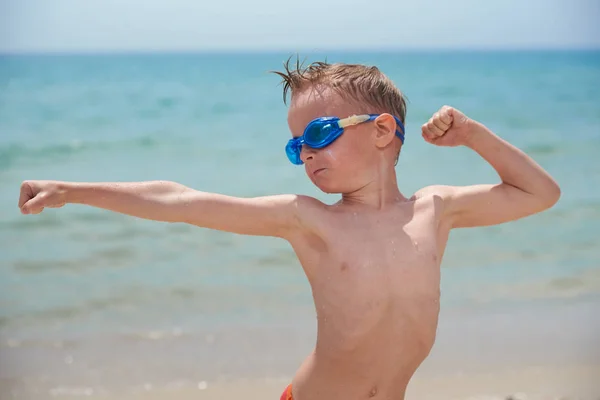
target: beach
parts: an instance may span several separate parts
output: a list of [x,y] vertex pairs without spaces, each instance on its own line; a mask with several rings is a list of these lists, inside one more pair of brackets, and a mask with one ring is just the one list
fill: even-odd
[[[461,374],[441,378],[415,379],[408,391],[406,400],[424,399],[431,400],[443,399],[454,400],[541,400],[598,399],[598,384],[593,384],[600,372],[598,367],[581,366],[575,367],[564,366],[559,368],[541,367],[533,367],[528,369],[469,374]],[[138,389],[126,394],[98,394],[88,388],[55,388],[45,397],[37,398],[71,399],[75,397],[90,398],[101,400],[154,400],[163,399],[190,400],[194,399],[205,400],[223,400],[243,398],[249,400],[278,399],[286,385],[286,381],[273,379],[206,384],[202,381],[195,387],[173,385],[169,388],[155,389],[150,386]]]
[[[600,394],[600,348],[598,344],[600,321],[597,315],[599,299],[550,299],[517,311],[504,308],[474,308],[442,313],[437,341],[430,356],[417,372],[408,389],[406,399],[463,399],[596,400]],[[256,331],[241,338],[226,332],[217,333],[211,344],[202,339],[184,340],[185,334],[166,333],[149,335],[142,346],[117,349],[104,359],[105,364],[94,372],[89,363],[94,359],[96,369],[100,366],[96,349],[67,349],[57,350],[53,367],[53,379],[42,379],[3,381],[2,392],[7,399],[34,399],[53,398],[64,399],[76,397],[125,400],[170,398],[179,400],[196,399],[222,399],[241,398],[254,399],[277,398],[291,380],[296,367],[310,349],[314,338],[305,331],[301,336],[288,326],[276,329],[271,335],[287,338],[286,343],[267,340]],[[8,358],[2,359],[13,366],[25,361],[21,352],[20,360]],[[199,357],[210,355],[210,360],[201,359],[189,361],[189,353]],[[134,360],[124,360],[119,354],[134,355]],[[297,323],[311,323],[306,316]],[[238,356],[231,359],[232,352]]]
[[[406,399],[411,400],[423,399],[428,400],[446,399],[451,400],[467,399],[472,400],[539,400],[598,399],[598,385],[593,386],[589,383],[596,379],[600,370],[596,367],[572,367],[564,366],[559,368],[540,367],[520,370],[498,371],[492,373],[449,376],[443,378],[415,379],[408,392]],[[87,398],[125,400],[156,400],[160,399],[195,400],[224,400],[241,398],[251,400],[278,399],[286,382],[274,380],[264,380],[262,381],[243,381],[224,384],[220,383],[208,386],[200,382],[197,388],[180,388],[174,387],[162,390],[142,389],[130,394],[116,396],[86,395]],[[52,398],[73,398],[74,394],[61,396],[58,390]],[[568,395],[558,395],[562,393],[568,393]]]
[[[0,400],[85,399],[277,399],[315,343],[316,319],[309,284],[290,246],[279,239],[234,235],[177,224],[162,224],[75,205],[33,216],[21,216],[16,204],[22,180],[118,181],[173,180],[199,190],[242,196],[300,192],[330,203],[338,197],[317,192],[303,171],[287,162],[283,148],[290,135],[277,78],[267,72],[279,67],[289,54],[16,55],[0,57],[0,334]],[[555,177],[563,190],[559,203],[547,212],[501,226],[452,231],[442,265],[440,322],[435,346],[409,386],[407,399],[500,399],[599,400],[600,392],[600,165],[597,160],[600,149],[600,93],[594,89],[600,79],[600,52],[596,51],[482,52],[414,52],[311,54],[309,58],[377,64],[409,97],[405,144],[397,168],[399,187],[406,196],[429,184],[459,185],[498,181],[493,170],[466,148],[441,149],[423,142],[419,126],[443,104],[454,105],[528,153]]]

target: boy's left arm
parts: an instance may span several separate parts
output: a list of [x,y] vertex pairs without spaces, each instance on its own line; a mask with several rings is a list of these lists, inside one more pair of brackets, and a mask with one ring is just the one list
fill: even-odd
[[499,137],[481,123],[470,119],[456,109],[446,106],[439,110],[422,128],[423,137],[430,143],[442,146],[453,146],[464,145],[475,151],[495,169],[501,178],[501,183],[459,187],[451,186],[438,186],[427,188],[426,191],[432,191],[443,198],[444,210],[443,214],[448,220],[452,228],[495,225],[525,217],[540,212],[553,206],[560,198],[560,188],[553,178],[531,158],[522,151]]

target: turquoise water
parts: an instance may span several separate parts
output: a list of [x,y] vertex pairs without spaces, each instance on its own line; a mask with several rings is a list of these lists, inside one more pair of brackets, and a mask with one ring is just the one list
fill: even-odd
[[[280,68],[288,54],[172,55],[0,56],[0,351],[8,358],[49,360],[69,342],[75,348],[112,348],[123,340],[163,337],[185,340],[186,335],[251,334],[285,346],[285,339],[275,337],[276,326],[310,335],[314,330],[310,289],[288,244],[276,239],[239,236],[184,226],[144,221],[81,206],[46,211],[37,217],[21,216],[17,208],[19,183],[26,179],[106,181],[174,180],[201,190],[244,196],[292,192],[312,195],[329,202],[337,197],[318,193],[300,169],[288,163],[282,148],[289,136],[279,80],[267,71]],[[377,64],[409,97],[406,145],[397,168],[400,187],[405,195],[431,183],[465,184],[497,181],[494,171],[468,149],[431,147],[420,138],[420,125],[443,104],[454,105],[530,154],[559,181],[564,195],[551,211],[506,225],[453,232],[443,265],[442,302],[446,308],[510,306],[552,298],[596,298],[600,291],[600,52],[481,53],[326,54],[328,60]],[[29,363],[1,375],[12,378],[33,373]],[[296,327],[292,315],[312,325]],[[321,55],[309,54],[309,60],[322,59]]]

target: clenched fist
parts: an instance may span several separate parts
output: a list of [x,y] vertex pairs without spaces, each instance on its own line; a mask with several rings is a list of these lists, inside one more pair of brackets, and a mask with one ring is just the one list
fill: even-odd
[[458,110],[448,106],[444,106],[431,117],[428,122],[422,125],[422,136],[428,142],[440,146],[453,146],[466,145],[470,139],[477,124]]
[[39,214],[45,207],[54,208],[63,207],[66,203],[66,190],[60,181],[24,181],[21,186],[18,206],[23,214]]

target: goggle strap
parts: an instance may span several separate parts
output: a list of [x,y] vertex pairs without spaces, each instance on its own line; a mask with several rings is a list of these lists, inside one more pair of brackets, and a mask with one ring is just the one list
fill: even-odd
[[342,119],[338,121],[338,125],[340,128],[344,128],[350,126],[357,125],[364,122],[372,120],[375,118],[373,115],[368,115],[364,114],[366,115],[355,115]]
[[[374,120],[380,114],[366,114],[364,115],[355,115],[342,119],[338,121],[338,126],[342,129],[349,126],[357,125],[361,123]],[[396,131],[396,134],[401,140],[403,144],[405,140],[404,132],[405,128],[402,122],[395,115],[394,118],[400,129]]]

